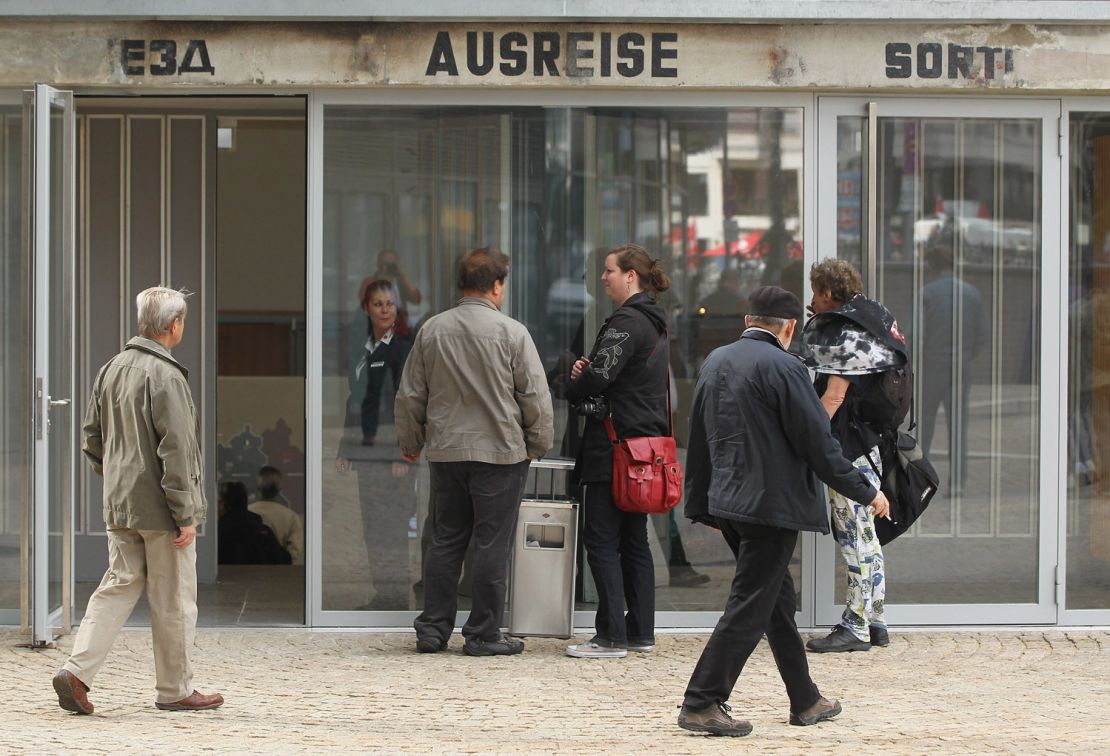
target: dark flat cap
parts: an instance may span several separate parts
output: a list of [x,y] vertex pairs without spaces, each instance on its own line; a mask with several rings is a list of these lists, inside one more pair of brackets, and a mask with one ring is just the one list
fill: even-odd
[[803,313],[803,307],[799,299],[792,293],[776,286],[764,286],[753,291],[749,297],[749,315],[787,319],[801,320]]

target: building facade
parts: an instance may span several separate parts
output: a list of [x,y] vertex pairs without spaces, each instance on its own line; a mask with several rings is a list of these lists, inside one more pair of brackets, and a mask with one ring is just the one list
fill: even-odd
[[[4,288],[0,621],[30,625],[41,640],[72,621],[105,562],[98,486],[73,449],[91,378],[134,328],[133,295],[155,282],[191,289],[190,331],[180,349],[202,414],[213,514],[197,553],[214,623],[243,621],[235,585],[266,596],[255,623],[407,628],[419,604],[422,523],[427,514],[427,470],[398,474],[386,391],[376,428],[349,460],[351,381],[367,331],[359,293],[368,277],[392,279],[404,333],[454,303],[453,260],[469,248],[494,244],[513,257],[507,312],[528,325],[548,369],[558,419],[556,457],[573,453],[579,421],[560,394],[569,355],[587,350],[608,309],[595,284],[606,249],[633,240],[663,259],[675,285],[663,299],[671,320],[677,434],[682,445],[696,370],[710,349],[736,338],[749,291],[772,282],[808,298],[808,265],[831,255],[853,260],[910,337],[916,371],[915,431],[942,476],[942,489],[919,524],[888,549],[888,618],[896,624],[1105,624],[1110,622],[1110,381],[1110,96],[1110,4],[1101,2],[861,3],[727,3],[682,3],[660,12],[642,3],[603,18],[587,3],[520,3],[480,18],[437,3],[418,11],[388,1],[358,18],[344,2],[289,3],[282,15],[245,1],[233,11],[202,1],[159,7],[42,1],[10,3],[0,33],[0,174]],[[306,523],[305,565],[252,569],[218,564],[215,483],[253,479],[263,464],[284,472],[283,499]],[[660,626],[710,626],[726,597],[733,566],[717,534],[674,517],[654,521]],[[800,625],[815,627],[838,621],[844,577],[832,538],[805,537],[795,558]],[[578,620],[588,625],[591,588],[584,576]]]

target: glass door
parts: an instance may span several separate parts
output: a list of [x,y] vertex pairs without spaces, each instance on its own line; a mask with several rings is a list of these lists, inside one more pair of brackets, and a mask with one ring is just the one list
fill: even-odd
[[1110,326],[1110,218],[1110,100],[1103,98],[1066,99],[1062,151],[1068,162],[1068,173],[1061,189],[1067,201],[1064,248],[1068,256],[1068,297],[1060,314],[1067,327],[1067,412],[1061,433],[1068,441],[1060,447],[1061,483],[1067,503],[1061,512],[1060,550],[1067,568],[1060,571],[1064,587],[1060,624],[1100,625],[1110,623]]
[[[1059,158],[1057,150],[1058,102],[913,99],[826,98],[819,99],[818,195],[819,257],[841,256],[860,266],[868,293],[890,309],[910,339],[915,375],[915,436],[941,477],[941,488],[924,516],[909,532],[885,548],[887,619],[894,624],[1028,623],[1056,621],[1055,579],[1058,495],[1057,480],[1060,345],[1054,334],[1062,288],[1059,260]],[[825,538],[818,544],[817,623],[838,623],[848,581],[835,539]]]
[[73,592],[72,550],[74,438],[76,406],[72,403],[73,373],[74,256],[73,233],[74,191],[74,115],[72,94],[38,84],[25,100],[27,130],[25,142],[28,161],[29,233],[33,296],[33,475],[29,542],[30,592],[30,621],[34,644],[42,646],[69,629]]

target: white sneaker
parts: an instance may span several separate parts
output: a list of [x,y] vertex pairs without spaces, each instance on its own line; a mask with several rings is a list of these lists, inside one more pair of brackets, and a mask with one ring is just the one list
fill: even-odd
[[594,642],[572,645],[566,647],[566,655],[577,658],[597,658],[601,659],[610,658],[622,658],[627,656],[628,652],[625,648],[602,646]]

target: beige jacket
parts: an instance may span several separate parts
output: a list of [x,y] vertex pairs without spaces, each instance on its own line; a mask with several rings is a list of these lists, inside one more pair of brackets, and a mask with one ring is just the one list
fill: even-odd
[[304,527],[302,519],[299,515],[287,506],[279,502],[266,500],[260,500],[249,504],[247,509],[261,517],[266,526],[273,532],[278,541],[290,555],[294,565],[304,565]]
[[395,402],[395,424],[400,447],[405,454],[415,455],[425,448],[430,462],[476,461],[497,464],[513,464],[542,457],[553,444],[553,410],[545,372],[529,332],[523,325],[503,314],[484,298],[462,297],[457,306],[428,320],[420,329],[404,369]]
[[206,519],[207,507],[201,476],[203,467],[199,441],[199,422],[187,381],[187,372],[159,342],[137,336],[131,339],[122,351],[102,368],[96,378],[83,426],[83,451],[97,473],[104,477],[104,521],[109,525],[144,530],[169,530],[199,524]]

